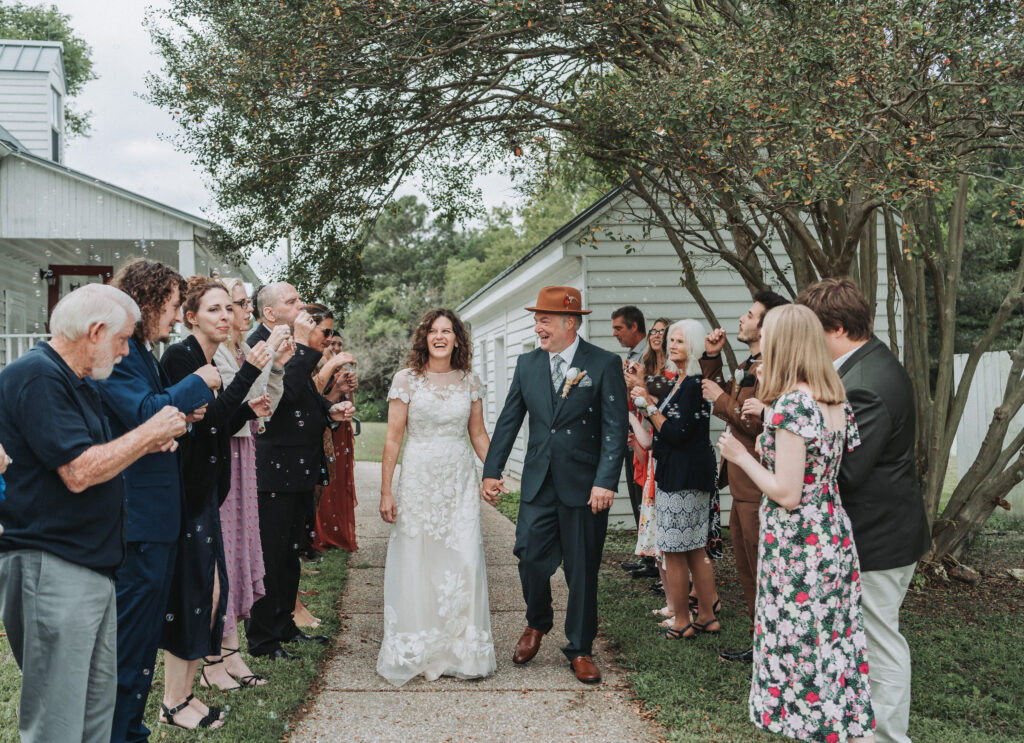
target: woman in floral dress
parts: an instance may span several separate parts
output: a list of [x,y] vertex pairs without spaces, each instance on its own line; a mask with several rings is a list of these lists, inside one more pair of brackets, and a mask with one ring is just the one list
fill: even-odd
[[874,741],[866,646],[860,600],[859,564],[849,519],[839,500],[837,477],[842,454],[860,443],[850,406],[826,348],[821,323],[806,306],[788,305],[769,310],[763,323],[763,398],[774,401],[758,446],[767,466],[763,466],[727,431],[718,442],[724,458],[743,469],[762,490],[752,685],[749,700],[751,720],[760,728],[801,740],[837,743],[844,741]]

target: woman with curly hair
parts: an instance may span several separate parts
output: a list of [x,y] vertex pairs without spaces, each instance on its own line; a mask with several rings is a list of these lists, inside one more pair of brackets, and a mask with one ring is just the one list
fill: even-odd
[[[471,351],[468,334],[459,318],[449,309],[435,309],[425,314],[414,333],[407,367],[396,374],[389,395],[388,427],[382,466],[380,517],[392,525],[385,568],[384,587],[384,633],[377,665],[378,673],[398,687],[421,673],[430,681],[444,675],[477,679],[492,674],[496,666],[490,622],[475,455],[484,460],[490,443],[483,421],[481,381],[471,370]],[[408,434],[398,486],[392,493],[392,482],[404,434]]]

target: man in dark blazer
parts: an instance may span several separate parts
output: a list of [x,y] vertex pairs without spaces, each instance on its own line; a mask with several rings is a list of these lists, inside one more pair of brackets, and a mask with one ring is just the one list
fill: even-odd
[[611,504],[615,496],[625,448],[628,413],[626,390],[620,358],[578,338],[583,310],[579,290],[559,286],[541,289],[536,306],[525,308],[534,314],[540,348],[518,358],[515,374],[493,434],[483,472],[482,496],[493,504],[505,489],[501,475],[524,419],[529,412],[529,435],[523,473],[515,546],[526,609],[527,626],[515,648],[513,663],[524,664],[536,655],[541,639],[553,626],[550,579],[563,560],[569,595],[565,627],[568,643],[563,649],[577,678],[584,683],[598,683],[602,677],[592,658],[592,645],[597,629],[597,581]]
[[[149,733],[142,719],[153,678],[153,670],[174,568],[177,543],[180,535],[184,500],[179,451],[147,454],[124,471],[126,560],[116,572],[118,682],[111,741],[115,743],[146,741]],[[135,428],[168,404],[187,415],[190,423],[199,419],[220,383],[220,375],[212,364],[204,367],[172,386],[153,355],[153,344],[167,341],[180,315],[180,307],[185,281],[173,268],[156,261],[140,259],[123,266],[111,283],[132,297],[141,310],[141,318],[129,343],[129,352],[107,378],[98,382],[103,406],[115,438]]]
[[[351,402],[333,404],[316,390],[312,375],[322,355],[308,345],[315,323],[298,302],[298,293],[291,285],[282,283],[265,287],[261,292],[264,321],[274,325],[286,322],[294,306],[292,336],[297,349],[285,366],[282,398],[262,433],[256,437],[257,494],[265,572],[265,595],[252,606],[246,630],[250,655],[285,659],[295,657],[282,647],[282,643],[297,641],[327,643],[327,637],[306,635],[297,628],[292,617],[299,584],[300,570],[298,545],[302,543],[306,511],[324,463],[323,434],[331,420],[349,420],[352,413]],[[261,325],[247,339],[251,344],[262,340]]]
[[861,568],[861,598],[865,624],[873,708],[877,723],[875,734],[879,743],[910,743],[907,735],[910,701],[911,662],[908,643],[899,632],[899,611],[918,561],[930,548],[930,533],[914,467],[915,427],[914,391],[908,374],[886,345],[871,333],[873,312],[852,279],[826,279],[804,290],[795,301],[812,309],[824,325],[826,341],[845,388],[859,431],[861,445],[843,455],[838,482],[841,501],[851,520]]

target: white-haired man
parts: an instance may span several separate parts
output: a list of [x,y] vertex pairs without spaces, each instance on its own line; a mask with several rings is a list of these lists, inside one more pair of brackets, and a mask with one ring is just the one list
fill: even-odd
[[123,558],[123,485],[119,473],[146,453],[174,449],[176,437],[185,434],[185,416],[170,405],[118,439],[113,438],[93,379],[104,379],[125,354],[141,312],[129,296],[111,286],[91,284],[71,292],[57,304],[49,322],[53,340],[41,343],[0,373],[0,438],[13,462],[6,471],[7,499],[0,503],[0,520],[6,529],[0,537],[0,613],[13,653],[23,673],[18,727],[22,741],[109,741],[117,682],[115,572]]

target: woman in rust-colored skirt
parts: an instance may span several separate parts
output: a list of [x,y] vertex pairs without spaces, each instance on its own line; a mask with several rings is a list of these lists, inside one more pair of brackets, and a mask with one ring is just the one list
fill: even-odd
[[[357,503],[354,480],[354,437],[351,423],[345,422],[332,431],[325,432],[325,452],[329,481],[323,488],[316,514],[316,525],[313,548],[322,551],[335,547],[354,552],[357,548],[354,510]],[[337,370],[331,384],[325,379],[326,394],[329,398],[350,399],[358,383],[354,372]],[[335,356],[343,352],[342,338],[335,332],[324,355]],[[318,387],[321,380],[317,379]]]

